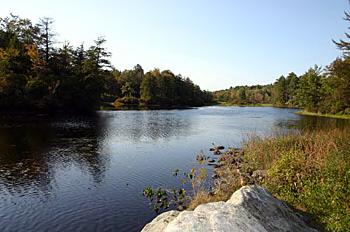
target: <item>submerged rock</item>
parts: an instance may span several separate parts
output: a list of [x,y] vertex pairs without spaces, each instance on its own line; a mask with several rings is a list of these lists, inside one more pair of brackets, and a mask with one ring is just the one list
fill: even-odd
[[209,149],[209,150],[213,152],[213,154],[217,155],[221,155],[223,153],[220,151],[225,149],[225,147],[223,146],[215,146]]
[[300,215],[293,211],[283,202],[275,198],[263,188],[255,185],[245,186],[235,192],[227,202],[218,202],[199,205],[194,211],[171,211],[161,214],[150,223],[143,228],[142,232],[175,232],[198,231],[242,231],[246,232],[251,231],[256,232],[279,231],[283,232],[292,231],[318,231],[305,224]]
[[216,161],[212,158],[208,158],[207,162],[210,163],[214,163]]

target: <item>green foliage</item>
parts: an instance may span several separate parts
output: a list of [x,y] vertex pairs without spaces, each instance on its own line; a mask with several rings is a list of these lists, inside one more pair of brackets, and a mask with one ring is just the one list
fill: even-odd
[[298,91],[298,98],[301,106],[305,108],[309,111],[314,112],[318,110],[319,104],[322,98],[321,92],[322,84],[322,78],[320,74],[320,70],[317,66],[314,68],[312,68],[307,71],[300,79],[300,87]]
[[180,75],[176,76],[171,71],[167,70],[161,72],[157,69],[154,69],[146,74],[142,81],[140,89],[141,102],[147,105],[174,106],[202,106],[208,104],[212,102],[212,97],[209,92],[203,91],[188,78],[184,78]]
[[283,76],[282,76],[275,82],[274,87],[274,99],[273,99],[275,104],[281,106],[285,105],[288,100],[287,83],[286,78]]
[[[343,51],[345,56],[349,56],[350,54],[350,34],[345,32],[346,40],[342,39],[341,38],[338,42],[333,40],[333,42],[337,45],[339,49]],[[350,22],[350,12],[345,12],[345,16],[344,20]]]
[[[266,185],[272,192],[290,204],[304,210],[315,217],[319,222],[325,226],[328,231],[349,231],[350,225],[350,214],[349,210],[350,202],[349,198],[350,190],[350,164],[345,161],[350,159],[349,147],[350,145],[346,138],[346,133],[345,137],[333,139],[329,144],[334,143],[333,146],[337,146],[337,149],[328,150],[321,156],[315,157],[318,148],[314,147],[314,155],[301,150],[300,148],[292,148],[281,153],[279,158],[275,161],[269,171],[269,178]],[[323,134],[318,135],[312,134],[314,141],[322,139],[328,140],[328,138],[322,138]],[[321,143],[327,143],[326,141]]]
[[273,195],[285,201],[294,207],[306,213],[315,224],[320,224],[324,227],[326,231],[349,231],[350,225],[350,200],[349,196],[350,192],[350,152],[349,129],[328,129],[319,129],[311,131],[307,130],[296,134],[291,134],[265,138],[259,137],[253,137],[243,143],[245,165],[250,168],[267,171],[267,176],[260,184],[264,185]]
[[[350,55],[350,34],[346,33],[346,40],[333,41],[343,52],[343,57],[335,60],[324,70],[316,66],[310,69],[299,77],[294,73],[289,73],[287,77],[283,76],[276,80],[273,85],[258,86],[239,86],[225,90],[213,92],[214,100],[227,104],[248,105],[257,105],[272,104],[279,107],[296,107],[303,108],[307,111],[313,113],[341,115],[348,115],[350,112]],[[345,20],[350,22],[350,12],[345,12]]]
[[345,57],[337,59],[323,71],[317,66],[311,68],[300,77],[293,73],[288,74],[287,78],[281,76],[273,85],[259,86],[240,86],[221,91],[217,91],[213,93],[215,101],[241,105],[261,105],[272,104],[279,107],[296,107],[303,108],[309,112],[328,114],[349,114],[350,110],[350,57]]
[[[202,167],[198,169],[193,168],[187,173],[183,173],[183,177],[181,180],[181,187],[166,188],[158,187],[159,188],[146,187],[143,192],[143,195],[150,200],[152,207],[157,213],[162,210],[166,209],[170,207],[175,207],[179,209],[183,209],[188,206],[191,201],[192,197],[197,195],[202,191],[204,191],[206,181],[208,176],[206,168]],[[185,185],[190,182],[192,189],[192,193],[188,193],[185,189]],[[172,172],[174,177],[178,177],[181,170],[177,169]]]
[[0,19],[0,110],[30,110],[87,112],[98,109],[102,102],[113,102],[117,99],[116,103],[127,105],[139,104],[140,100],[145,104],[189,106],[199,106],[211,102],[211,94],[201,90],[188,79],[184,79],[180,76],[176,76],[169,71],[163,71],[161,74],[159,70],[150,71],[146,79],[141,65],[136,65],[133,69],[120,72],[113,68],[109,60],[111,53],[104,47],[106,40],[102,37],[97,38],[92,46],[86,49],[82,45],[75,48],[67,42],[60,47],[55,47],[55,34],[53,30],[53,20],[49,18],[42,18],[38,24],[34,25],[27,19],[22,19],[17,16],[12,15]]
[[147,73],[142,81],[140,89],[141,101],[149,105],[156,104],[157,100],[157,88],[156,77],[150,72],[148,73]]
[[271,99],[272,87],[271,85],[261,86],[262,85],[257,85],[255,86],[243,86],[231,87],[230,89],[219,91],[217,91],[213,93],[214,99],[215,101],[222,102],[227,102],[233,104],[241,105],[245,105],[266,104],[271,103]]

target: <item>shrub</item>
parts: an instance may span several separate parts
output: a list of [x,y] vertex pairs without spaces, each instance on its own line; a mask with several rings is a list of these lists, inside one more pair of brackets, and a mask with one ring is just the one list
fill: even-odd
[[122,98],[118,98],[114,103],[115,106],[132,105],[138,105],[139,103],[139,99],[134,97],[124,97]]
[[308,132],[304,134],[283,136],[275,138],[259,139],[248,141],[245,145],[246,158],[249,165],[257,167],[265,167],[268,171],[268,175],[262,184],[277,197],[285,201],[292,206],[305,212],[311,216],[319,223],[323,225],[327,231],[350,231],[350,143],[348,130],[338,130]]

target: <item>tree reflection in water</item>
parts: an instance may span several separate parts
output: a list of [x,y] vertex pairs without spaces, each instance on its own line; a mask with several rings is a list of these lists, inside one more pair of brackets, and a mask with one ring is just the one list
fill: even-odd
[[54,181],[54,174],[56,170],[71,165],[77,165],[81,170],[86,171],[92,176],[94,181],[98,183],[102,181],[108,159],[108,157],[100,154],[98,140],[99,134],[98,117],[80,118],[73,118],[52,122],[50,119],[35,123],[27,122],[22,124],[18,123],[1,123],[6,126],[0,127],[0,191],[6,191],[10,194],[20,193],[24,193],[29,189],[31,193],[36,192],[47,193],[51,192],[51,188]]

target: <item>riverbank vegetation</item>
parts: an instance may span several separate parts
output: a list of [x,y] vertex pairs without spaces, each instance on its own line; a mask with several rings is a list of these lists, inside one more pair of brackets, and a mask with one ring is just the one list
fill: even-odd
[[286,135],[264,138],[253,136],[245,141],[242,146],[242,152],[236,152],[229,150],[222,155],[218,166],[214,171],[218,178],[215,183],[212,191],[202,191],[194,196],[189,206],[191,210],[199,204],[216,201],[227,200],[240,186],[248,184],[258,184],[264,186],[275,196],[307,215],[311,223],[319,225],[327,231],[349,231],[350,225],[350,152],[349,129],[333,129],[331,130],[307,131]]
[[309,116],[314,116],[330,118],[345,119],[350,119],[350,114],[343,114],[339,113],[335,114],[329,114],[315,113],[302,110],[301,111],[297,111],[296,114],[300,115]]
[[58,43],[56,35],[53,29],[53,20],[49,18],[43,18],[36,25],[28,19],[23,19],[17,16],[12,15],[0,19],[0,111],[17,111],[21,112],[32,111],[44,111],[48,112],[59,111],[67,112],[71,111],[80,112],[93,111],[99,108],[102,102],[115,102],[124,105],[141,103],[145,105],[172,106],[201,106],[212,102],[211,95],[208,91],[203,91],[188,78],[177,75],[168,70],[162,71],[155,69],[145,74],[141,66],[137,65],[131,70],[120,71],[113,67],[110,61],[111,54],[105,47],[106,40],[102,37],[97,38],[91,46],[87,48],[83,44],[75,48],[68,42]]
[[115,78],[117,86],[121,86],[120,90],[116,91],[113,96],[117,98],[115,102],[116,106],[132,105],[141,106],[171,107],[202,106],[212,103],[212,96],[210,92],[201,90],[199,86],[194,84],[189,78],[185,78],[180,75],[175,75],[169,70],[160,71],[159,69],[152,70],[144,74],[142,67],[138,65],[132,70],[126,70],[122,72],[115,72]]
[[[265,85],[243,86],[232,87],[228,89],[214,92],[214,99],[220,102],[225,102],[225,104],[242,105],[272,104],[278,107],[285,107],[302,108],[307,112],[332,115],[332,114],[343,115],[350,115],[350,35],[346,33],[346,40],[333,41],[343,53],[343,56],[338,58],[325,68],[321,68],[316,65],[308,70],[303,74],[299,76],[292,72],[285,76],[279,77],[273,84]],[[350,21],[350,13],[346,13],[345,20]]]
[[[218,149],[213,150],[213,154],[216,158],[202,154],[197,155],[197,160],[202,164],[212,165],[214,169],[211,179],[203,167],[192,169],[190,173],[185,173],[185,178],[181,180],[182,185],[177,188],[154,188],[149,187],[145,189],[144,195],[151,200],[154,209],[158,212],[163,209],[174,207],[181,209],[194,210],[199,204],[228,200],[234,192],[242,186],[256,184],[263,186],[276,197],[285,202],[305,216],[307,222],[319,229],[327,231],[349,231],[350,225],[350,153],[349,128],[337,129],[304,130],[299,132],[268,137],[251,136],[242,143],[242,148],[228,148],[225,152]],[[185,191],[184,183],[191,183],[191,188]],[[174,172],[179,175],[179,169]]]
[[297,76],[295,73],[291,73],[286,76],[281,76],[274,84],[261,86],[262,85],[250,86],[239,86],[225,90],[213,92],[214,99],[219,102],[223,102],[223,105],[262,105],[271,105],[279,107],[300,108],[307,112],[313,113],[324,114],[350,115],[350,57],[345,56],[336,60],[330,65],[324,69],[317,66],[311,68],[301,76]]

